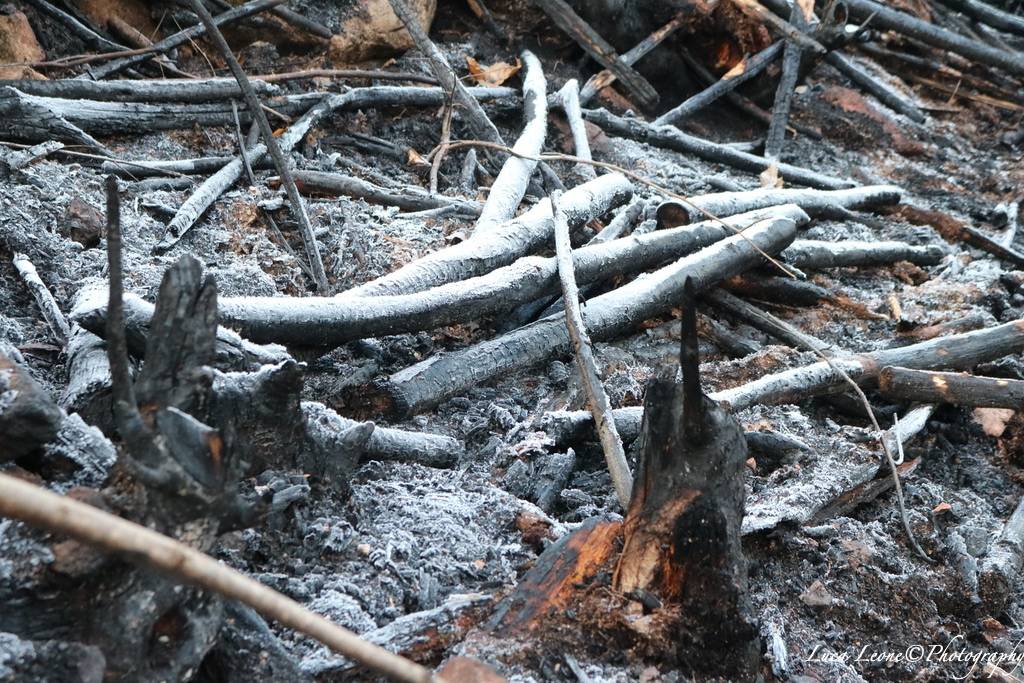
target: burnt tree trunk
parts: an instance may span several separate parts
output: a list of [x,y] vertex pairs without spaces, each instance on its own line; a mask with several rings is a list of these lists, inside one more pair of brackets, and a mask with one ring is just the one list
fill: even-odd
[[[704,394],[700,387],[695,311],[691,297],[684,312],[681,360],[683,379],[677,382],[674,371],[653,381],[647,391],[641,451],[632,497],[623,525],[624,547],[613,577],[616,590],[645,601],[644,594],[652,594],[663,603],[677,604],[681,608],[683,633],[679,641],[682,659],[687,660],[700,651],[704,665],[725,667],[731,675],[753,674],[759,658],[756,630],[747,596],[747,569],[741,546],[740,533],[745,499],[744,476],[747,447],[743,429],[733,416]],[[722,657],[707,656],[707,651],[729,653]]]

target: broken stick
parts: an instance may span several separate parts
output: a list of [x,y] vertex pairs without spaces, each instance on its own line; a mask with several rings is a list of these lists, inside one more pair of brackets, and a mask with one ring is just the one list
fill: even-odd
[[797,240],[781,254],[784,262],[802,270],[808,269],[812,270],[832,268],[882,266],[905,261],[921,266],[931,266],[939,264],[946,257],[946,249],[939,245],[916,246],[901,242],[890,241],[866,242],[847,240],[840,242],[832,242],[813,240]]
[[653,125],[665,125],[676,124],[694,114],[765,70],[782,52],[784,43],[780,41],[773,44],[749,58],[745,57],[708,88],[688,98],[678,105],[653,121]]
[[888,397],[927,403],[946,403],[963,406],[1024,409],[1024,381],[977,376],[968,374],[919,370],[891,366],[883,368],[879,376],[879,390]]
[[749,190],[721,192],[689,197],[686,203],[673,199],[664,202],[657,207],[658,229],[683,225],[689,222],[704,220],[710,214],[714,216],[727,216],[762,208],[791,203],[797,205],[812,217],[825,216],[842,209],[872,209],[899,204],[904,191],[896,185],[868,185],[849,189],[829,190],[820,190],[805,188],[760,188]]
[[260,101],[244,71],[218,28],[214,19],[201,0],[190,0],[192,7],[206,27],[209,37],[215,44],[231,70],[245,98],[247,105],[259,128],[265,145],[273,160],[276,169],[284,185],[292,212],[298,222],[308,261],[317,289],[324,294],[329,293],[330,287],[312,226],[303,200],[296,187],[291,172],[290,161],[285,157],[271,128]]
[[[656,126],[637,119],[630,119],[617,116],[603,109],[583,111],[583,117],[610,133],[686,154],[693,154],[703,159],[729,165],[739,169],[759,174],[768,168],[773,162],[765,158],[731,148],[727,145],[712,142],[690,135],[670,126]],[[780,175],[789,182],[825,189],[840,189],[853,187],[854,183],[788,164],[777,164]]]
[[12,260],[22,279],[34,298],[55,339],[62,348],[66,345],[71,333],[68,323],[50,291],[40,277],[32,261],[24,254],[16,253]]
[[547,106],[546,83],[540,62],[530,51],[524,51],[522,55],[525,71],[523,82],[524,115],[525,125],[513,148],[514,154],[509,155],[492,185],[486,202],[473,230],[474,234],[478,232],[483,236],[494,227],[512,219],[525,194],[532,175],[538,164],[537,157],[542,152],[547,130]]
[[395,680],[413,683],[429,683],[435,680],[430,670],[363,640],[349,630],[337,625],[257,581],[195,549],[148,528],[65,496],[61,496],[6,474],[0,474],[0,515],[22,521],[56,534],[65,535],[165,573],[179,581],[197,586],[249,605],[265,616],[329,646],[333,650]]
[[559,206],[560,193],[556,191],[550,197],[555,226],[555,243],[559,277],[562,287],[566,326],[573,348],[579,373],[594,419],[614,488],[620,504],[624,509],[628,506],[633,483],[622,442],[616,430],[611,414],[612,408],[598,373],[585,323],[580,310],[578,289],[576,284],[568,223]]
[[624,62],[616,53],[613,47],[576,13],[565,0],[534,0],[559,28],[566,32],[583,50],[616,76],[631,95],[637,98],[642,106],[648,108],[654,105],[659,99],[657,91],[646,79]]
[[[835,358],[832,362],[859,383],[875,381],[884,366],[900,366],[916,369],[969,369],[980,363],[1024,350],[1024,320],[1017,320],[990,328],[957,335],[951,335],[912,345],[842,358]],[[711,396],[716,400],[726,402],[736,411],[758,404],[774,405],[798,402],[812,396],[835,392],[846,385],[845,380],[828,362],[818,362],[813,364],[769,375],[737,387],[717,392]]]

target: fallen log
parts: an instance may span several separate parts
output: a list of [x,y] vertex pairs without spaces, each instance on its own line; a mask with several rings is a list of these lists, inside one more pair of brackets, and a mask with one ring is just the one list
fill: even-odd
[[[708,161],[723,163],[736,168],[758,174],[766,170],[773,162],[765,158],[737,150],[725,145],[701,139],[669,126],[656,126],[637,119],[629,119],[616,116],[604,110],[584,110],[582,116],[607,132],[686,154],[692,154]],[[789,182],[825,189],[840,189],[853,187],[854,183],[788,164],[777,164],[780,175]]]
[[1002,612],[1013,593],[1017,577],[1024,562],[1024,498],[1022,498],[995,541],[982,561],[978,575],[979,593],[982,600],[992,613]]
[[658,93],[646,79],[627,64],[617,55],[613,47],[584,20],[573,9],[565,0],[536,0],[536,3],[555,24],[566,33],[588,54],[616,76],[629,93],[638,100],[643,107],[651,108],[659,99]]
[[1024,381],[976,376],[967,374],[918,370],[891,366],[883,368],[879,376],[879,391],[890,398],[929,403],[946,403],[963,406],[1024,409]]
[[[835,358],[831,361],[860,383],[876,380],[885,366],[901,366],[916,369],[968,369],[978,364],[1024,350],[1024,321],[1012,321],[992,328],[943,337],[912,345],[842,358]],[[757,404],[772,405],[798,402],[812,396],[837,392],[847,385],[845,380],[824,361],[766,376],[735,388],[709,394],[715,400],[728,403],[735,412]],[[542,422],[557,435],[556,443],[566,443],[592,432],[593,422],[587,410],[552,414]],[[642,408],[630,407],[613,410],[618,429],[626,442],[632,429],[630,425],[639,424],[642,419]]]
[[[740,534],[744,513],[747,448],[742,429],[736,419],[703,393],[700,384],[695,302],[691,280],[686,278],[680,361],[683,381],[677,381],[674,367],[653,381],[647,389],[636,482],[622,526],[623,546],[612,580],[615,590],[625,595],[652,594],[663,603],[678,604],[690,645],[677,645],[685,660],[693,656],[689,649],[697,647],[704,667],[742,679],[754,674],[760,659],[759,638],[748,595],[747,563],[742,550]],[[706,656],[718,650],[727,656]]]
[[[242,338],[237,333],[219,326],[216,331],[214,360],[217,367],[227,370],[240,370],[255,369],[264,365],[280,363],[291,358],[283,347],[272,345],[259,345]],[[107,289],[102,286],[87,286],[80,290],[69,318],[90,332],[105,338],[107,313]],[[128,349],[133,356],[144,357],[149,334],[149,325],[154,313],[154,305],[126,292],[124,296],[125,321]]]
[[5,120],[5,135],[16,139],[20,139],[35,143],[57,140],[76,143],[107,156],[113,155],[103,144],[59,113],[53,111],[35,98],[10,87],[0,87],[0,116]]
[[[312,127],[325,117],[335,112],[366,107],[405,106],[441,106],[444,102],[444,91],[439,88],[432,88],[381,86],[357,89],[324,98],[290,126],[277,141],[283,153],[288,153],[301,142]],[[234,184],[243,174],[244,166],[241,156],[236,156],[205,182],[183,203],[178,212],[168,225],[165,233],[153,250],[157,253],[162,253],[174,246],[226,189]],[[472,88],[469,93],[486,99],[515,96],[514,90],[506,88]],[[246,152],[255,167],[266,152],[266,146],[258,144]]]
[[[36,96],[24,93],[12,87],[0,87],[0,107],[13,133],[41,125],[31,119],[38,112],[45,112],[49,118],[64,121],[90,135],[141,134],[158,130],[178,130],[196,127],[222,127],[233,126],[234,116],[229,102],[205,102],[181,104],[176,102],[154,104],[132,101],[105,101]],[[288,115],[297,115],[325,97],[319,93],[280,96],[268,101],[268,105]],[[252,121],[247,112],[243,117],[245,124]]]
[[905,261],[921,266],[931,266],[939,264],[946,257],[946,249],[938,245],[918,246],[896,241],[866,242],[847,240],[840,242],[830,242],[814,240],[797,240],[781,254],[782,261],[802,270],[813,270],[834,268],[881,266]]
[[[777,252],[790,243],[796,231],[796,223],[788,218],[764,220],[746,230],[743,234],[716,243],[642,278],[589,301],[584,312],[585,323],[594,340],[604,340],[629,331],[644,320],[667,310],[677,302],[686,276],[692,277],[697,291],[706,289],[719,281],[763,262],[764,254]],[[379,383],[372,399],[378,408],[383,407],[398,415],[406,415],[422,411],[468,389],[507,373],[534,365],[554,355],[567,353],[571,348],[563,317],[560,313],[501,336],[462,350],[433,357],[392,375]]]
[[525,72],[523,79],[524,124],[523,131],[513,147],[513,153],[508,156],[492,185],[482,211],[473,228],[473,233],[480,232],[482,237],[493,228],[512,219],[526,192],[530,179],[538,164],[537,158],[543,148],[547,130],[547,106],[546,83],[540,62],[530,51],[524,51],[522,56]]
[[[91,81],[79,79],[47,80],[0,80],[0,87],[10,86],[28,95],[54,99],[91,100],[109,102],[186,102],[191,103],[220,101],[241,98],[241,91],[234,79],[222,78],[188,80],[182,79],[150,79],[107,81]],[[266,97],[282,95],[281,90],[270,83],[254,80],[253,85],[258,94]]]
[[[100,169],[103,174],[115,174],[121,177],[135,179],[154,177],[188,175],[203,175],[215,173],[232,161],[233,157],[201,157],[192,159],[174,160],[110,160],[102,162]],[[269,163],[263,165],[269,168]]]
[[731,191],[688,197],[686,203],[672,199],[662,202],[658,207],[656,215],[659,229],[670,228],[704,219],[710,214],[714,216],[726,216],[782,204],[796,204],[811,217],[826,216],[838,209],[872,209],[897,204],[901,201],[903,190],[897,186],[877,185],[838,190],[760,188],[752,190]]
[[[527,212],[512,220],[496,226],[455,245],[442,249],[410,263],[389,274],[339,294],[340,297],[373,297],[390,294],[408,294],[482,274],[513,262],[519,257],[537,248],[551,237],[553,226],[550,202],[543,200]],[[617,174],[608,174],[574,188],[563,195],[563,206],[572,227],[577,227],[603,214],[609,209],[626,201],[632,194],[632,186],[624,176]]]
[[[686,19],[684,14],[680,13],[627,52],[619,56],[619,61],[631,67],[653,50],[685,24]],[[589,78],[581,89],[579,98],[581,105],[585,105],[602,89],[614,83],[617,77],[612,71],[605,69]]]
[[838,52],[832,51],[824,59],[842,74],[859,87],[875,97],[886,106],[918,123],[924,123],[927,117],[924,112],[906,97],[884,82],[874,77],[852,59]]
[[111,373],[105,345],[101,338],[76,324],[73,328],[66,349],[68,382],[59,399],[60,407],[70,413],[79,413],[87,423],[98,427],[106,433],[110,433],[113,427],[112,397],[111,390]]
[[658,126],[675,124],[689,117],[762,72],[782,54],[784,43],[780,41],[773,44],[751,57],[742,59],[711,86],[688,98],[672,109],[655,119],[652,125]]
[[908,14],[898,11],[872,0],[846,0],[845,4],[851,16],[859,20],[865,20],[870,16],[872,26],[897,32],[917,39],[930,45],[950,51],[973,61],[999,68],[1019,77],[1024,75],[1024,53],[1005,51],[965,37],[957,33],[924,21]]
[[[445,468],[455,466],[464,453],[464,446],[458,441],[451,437],[384,427],[374,426],[365,442],[361,446],[363,459],[369,460],[413,462],[432,467]],[[363,423],[343,417],[321,403],[305,401],[300,404],[305,426],[306,437],[314,448],[319,449],[325,458],[338,453],[338,440]]]
[[[907,346],[833,359],[833,363],[859,383],[875,382],[882,368],[888,366],[899,366],[914,369],[968,369],[978,364],[1024,350],[1024,320],[1016,320],[987,329],[943,337]],[[711,396],[716,400],[727,403],[735,412],[757,404],[778,404],[795,403],[812,396],[835,392],[847,385],[843,377],[825,361],[769,375],[735,388],[717,392]]]
[[[427,330],[473,320],[558,292],[557,264],[554,258],[526,257],[484,275],[409,294],[368,297],[226,297],[219,300],[218,312],[220,323],[238,331],[244,339],[259,343],[272,342],[315,347],[333,347],[356,339]],[[656,266],[722,240],[761,220],[785,217],[799,224],[807,220],[798,207],[792,205],[765,209],[722,219],[589,245],[573,251],[577,281],[588,283]],[[102,301],[94,297],[91,310],[88,304],[77,304],[73,316],[78,320],[103,317]],[[125,299],[131,316],[144,314],[134,296]]]

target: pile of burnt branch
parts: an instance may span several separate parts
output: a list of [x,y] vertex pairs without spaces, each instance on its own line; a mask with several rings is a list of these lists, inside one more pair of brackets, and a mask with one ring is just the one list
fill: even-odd
[[[0,514],[28,524],[0,523],[7,568],[0,575],[0,630],[36,646],[18,673],[64,680],[308,680],[264,618],[314,637],[359,666],[399,680],[430,681],[431,669],[390,654],[379,645],[433,666],[444,660],[453,641],[474,658],[497,660],[495,638],[567,647],[585,638],[696,672],[750,681],[762,666],[761,634],[748,600],[743,538],[787,523],[819,524],[893,489],[902,509],[901,479],[917,466],[902,451],[940,405],[1021,409],[1024,381],[972,374],[978,366],[1024,351],[1024,320],[919,331],[916,340],[857,355],[798,328],[752,300],[830,307],[856,317],[880,315],[812,280],[808,273],[899,264],[949,273],[960,250],[979,249],[999,262],[1007,288],[1024,294],[1024,255],[1013,247],[1020,207],[1007,207],[1007,228],[996,236],[929,207],[904,204],[899,186],[869,185],[782,161],[788,136],[821,135],[789,119],[792,95],[813,71],[831,67],[913,126],[933,114],[897,83],[906,82],[1011,110],[1024,108],[1024,18],[975,0],[919,2],[920,17],[868,0],[825,3],[741,0],[690,4],[658,24],[621,55],[602,34],[617,31],[560,0],[536,0],[541,10],[604,70],[551,92],[540,58],[522,51],[522,87],[467,87],[405,0],[389,2],[432,73],[339,70],[256,76],[245,73],[221,30],[266,13],[323,39],[332,33],[273,0],[254,0],[212,15],[227,2],[182,2],[192,25],[155,42],[129,29],[113,34],[46,0],[26,3],[96,50],[88,56],[35,66],[83,73],[77,78],[0,81],[5,177],[13,179],[44,156],[90,167],[107,176],[108,286],[80,288],[71,307],[59,305],[39,273],[27,237],[7,235],[3,244],[66,360],[67,383],[53,398],[31,377],[17,348],[0,347]],[[464,446],[452,437],[376,425],[428,412],[475,387],[568,356],[574,358],[589,409],[543,413],[536,425],[558,448],[598,439],[624,516],[596,517],[551,545],[484,621],[453,610],[417,615],[370,644],[206,556],[228,531],[263,526],[317,488],[342,498],[361,461],[398,460],[444,469],[458,464]],[[222,298],[196,259],[185,255],[167,270],[154,302],[123,290],[119,204],[158,188],[187,189],[187,198],[171,211],[154,254],[176,249],[224,193],[242,181],[282,188],[299,238],[296,253],[314,296]],[[798,404],[822,396],[854,401],[879,448],[879,463],[842,472],[780,509],[747,509],[744,480],[750,452],[770,460],[803,445],[788,435],[743,429],[733,413],[758,405]],[[343,292],[330,279],[305,202],[312,195],[357,197],[422,217],[455,217],[465,225],[451,244]],[[396,186],[318,169],[299,152],[303,141],[340,111],[444,110],[441,141],[425,159],[427,187]],[[356,341],[480,321],[499,320],[482,339],[388,374],[360,378],[350,416],[302,397],[308,358]],[[613,408],[593,359],[591,344],[637,334],[649,319],[682,316],[681,358],[648,386],[644,406]],[[660,45],[726,22],[763,45],[718,76],[695,55],[679,52],[703,87],[671,107],[633,66]],[[638,173],[595,158],[589,145],[595,125],[609,138],[627,138],[760,177],[754,191],[721,177],[722,192],[685,197]],[[702,388],[698,337],[756,368],[761,344],[718,322],[735,319],[812,360],[707,394]],[[199,126],[236,131],[237,155],[188,159],[122,158],[110,139]],[[1024,558],[1024,505],[977,569],[979,598],[993,610],[1008,602]],[[947,243],[820,241],[800,234],[821,218],[877,224],[881,215],[934,227]],[[683,130],[695,114],[720,99],[766,125],[764,141],[748,147],[713,142]],[[174,59],[174,49],[201,39],[210,44],[232,77],[196,78]],[[437,677],[446,680],[501,680],[473,658],[450,657]],[[318,77],[376,83],[331,93],[287,91],[281,84]],[[573,464],[542,473],[535,501],[543,510],[564,486]],[[551,109],[565,116],[574,154],[547,153]],[[883,431],[867,394],[909,409],[894,427]],[[493,120],[512,110],[522,118],[518,139],[507,141]],[[903,514],[907,545],[930,561]],[[441,170],[457,151],[463,158],[457,178]],[[267,470],[298,473],[267,482],[256,478]],[[473,1],[485,23],[500,32],[483,3]],[[1020,144],[1021,131],[1008,130],[1006,144]],[[599,96],[610,108],[587,108]]]

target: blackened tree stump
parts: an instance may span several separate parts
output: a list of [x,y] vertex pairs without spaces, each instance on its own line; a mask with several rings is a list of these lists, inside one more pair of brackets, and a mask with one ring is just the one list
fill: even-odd
[[736,419],[704,394],[700,387],[695,310],[689,281],[688,301],[684,311],[681,357],[683,380],[677,382],[674,371],[653,381],[647,391],[637,476],[623,528],[624,546],[612,581],[616,590],[650,604],[649,596],[680,606],[685,637],[679,639],[682,659],[687,659],[688,644],[706,651],[730,652],[722,658],[702,656],[704,663],[722,667],[736,674],[756,670],[759,653],[755,627],[747,597],[747,570],[740,539],[745,497],[744,477],[747,448],[744,431]]

